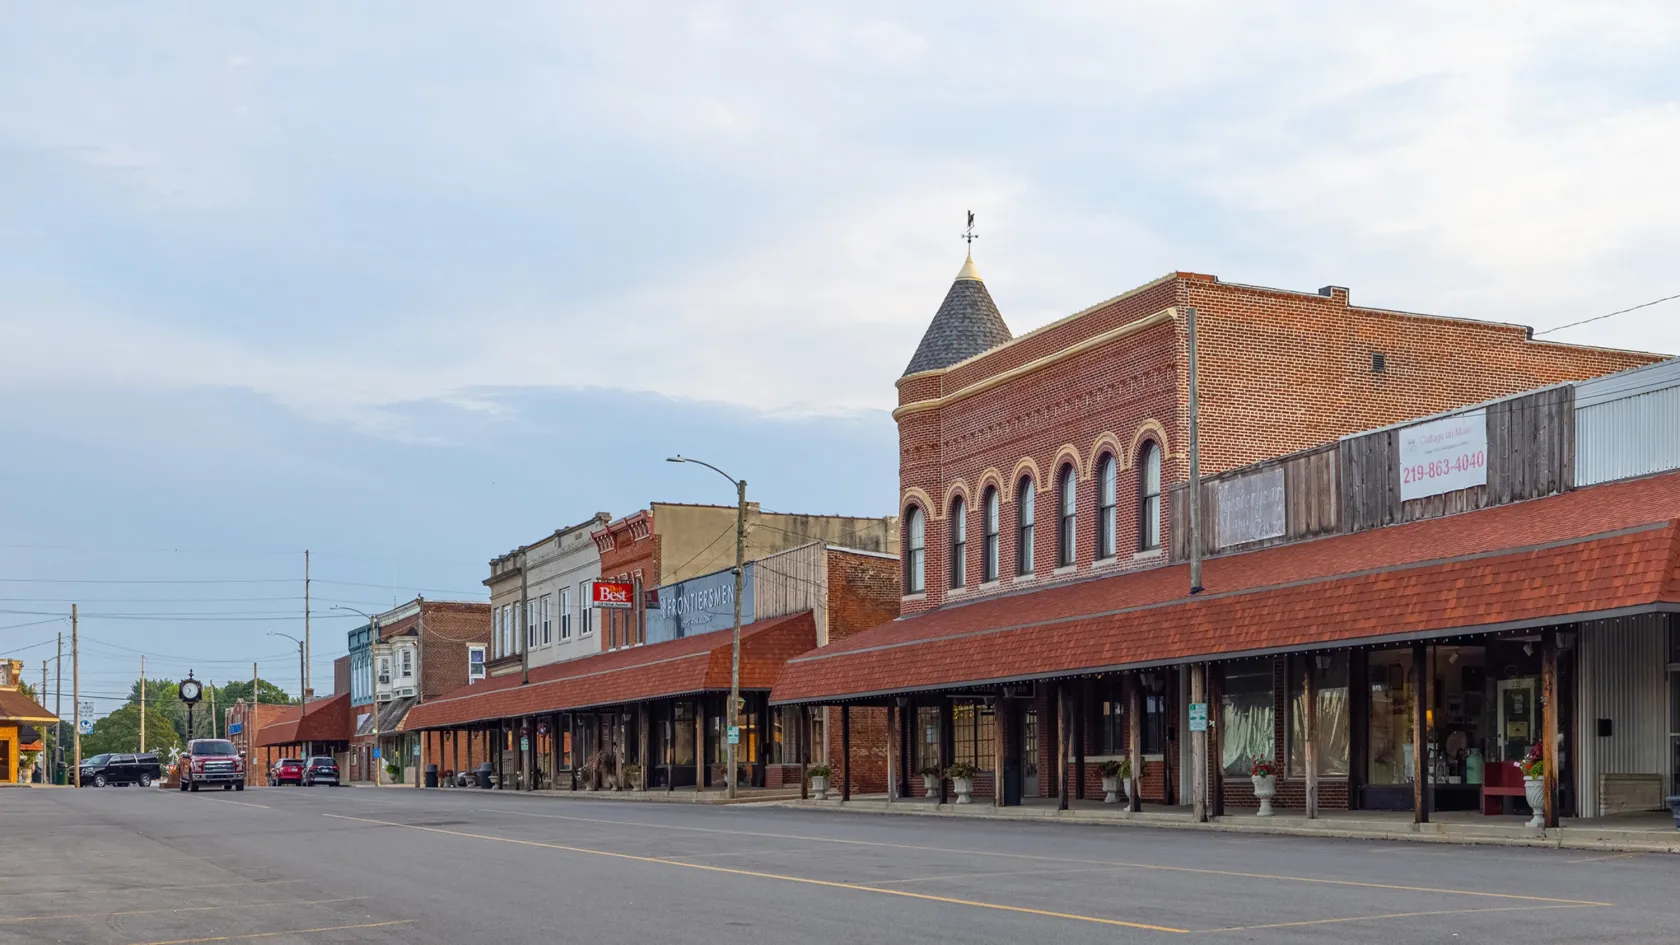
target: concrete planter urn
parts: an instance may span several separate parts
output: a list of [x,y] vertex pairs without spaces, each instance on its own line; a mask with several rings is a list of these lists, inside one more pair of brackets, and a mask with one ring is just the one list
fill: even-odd
[[954,777],[953,782],[954,790],[957,796],[955,804],[970,804],[973,787],[973,777]]
[[1117,804],[1119,800],[1119,793],[1121,789],[1121,779],[1117,776],[1106,776],[1101,779],[1101,785],[1105,795],[1104,804]]
[[1111,759],[1100,763],[1099,768],[1102,789],[1105,793],[1104,804],[1116,804],[1120,802],[1121,792],[1125,792],[1128,806],[1130,806],[1132,771],[1129,759]]
[[1256,816],[1265,817],[1273,816],[1273,799],[1276,794],[1276,780],[1275,775],[1256,775],[1252,777],[1254,793],[1260,805]]
[[935,774],[926,774],[922,775],[924,787],[924,797],[930,798],[938,796],[940,777]]
[[815,800],[822,801],[826,800],[829,783],[829,776],[825,773],[823,774],[814,774],[810,775],[810,784],[812,795]]
[[1524,778],[1524,784],[1526,799],[1532,810],[1532,817],[1525,825],[1532,828],[1544,827],[1544,778]]

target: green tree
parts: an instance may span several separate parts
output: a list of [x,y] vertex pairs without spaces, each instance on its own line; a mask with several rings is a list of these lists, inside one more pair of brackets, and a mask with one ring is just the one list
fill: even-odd
[[[230,706],[241,700],[250,700],[252,685],[249,679],[228,683],[217,688],[217,702],[218,708]],[[258,678],[259,701],[263,704],[282,705],[293,704],[294,700],[283,689],[267,680]]]
[[[140,708],[131,703],[116,710],[96,722],[91,733],[81,739],[83,758],[103,753],[129,753],[139,750]],[[182,740],[172,721],[156,710],[149,707],[146,711],[146,744],[143,750],[157,752],[167,757],[170,750],[181,748]]]

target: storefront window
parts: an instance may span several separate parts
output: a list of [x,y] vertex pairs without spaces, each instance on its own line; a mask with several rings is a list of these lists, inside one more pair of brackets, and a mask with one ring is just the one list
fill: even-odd
[[1099,697],[1095,702],[1097,712],[1094,727],[1096,753],[1100,755],[1117,755],[1125,753],[1126,730],[1123,707],[1123,689],[1119,679],[1105,679],[1100,681]]
[[1410,650],[1370,652],[1368,665],[1369,711],[1367,782],[1373,785],[1396,785],[1410,782],[1413,769],[1411,727],[1413,692]]
[[1288,659],[1289,722],[1287,734],[1287,777],[1305,778],[1305,746],[1300,737],[1305,724],[1304,674],[1311,666],[1317,691],[1314,741],[1317,773],[1322,777],[1346,777],[1348,773],[1349,743],[1348,684],[1348,657],[1347,653],[1307,654],[1292,656]]
[[1674,794],[1680,795],[1680,668],[1670,673],[1670,682],[1671,720],[1670,725],[1671,737],[1671,789]]
[[991,770],[995,767],[995,717],[993,707],[987,704],[970,702],[956,702],[953,707],[954,762],[973,765],[976,769]]
[[1167,699],[1165,691],[1165,679],[1162,673],[1144,674],[1145,693],[1142,700],[1144,712],[1141,728],[1140,753],[1147,755],[1164,755],[1165,733],[1167,722]]
[[800,725],[800,709],[796,706],[783,706],[771,709],[771,734],[770,751],[772,764],[800,764],[804,757],[803,732]]
[[1244,777],[1249,776],[1253,760],[1274,757],[1274,661],[1268,657],[1226,664],[1221,694],[1220,741],[1222,766],[1227,776]]
[[940,757],[939,736],[939,708],[932,706],[917,707],[914,721],[915,727],[912,736],[912,743],[914,747],[914,763],[916,770],[932,767],[943,768]]
[[674,708],[674,732],[670,743],[673,749],[667,763],[679,766],[691,766],[695,764],[696,755],[695,746],[694,704],[690,702],[678,702]]

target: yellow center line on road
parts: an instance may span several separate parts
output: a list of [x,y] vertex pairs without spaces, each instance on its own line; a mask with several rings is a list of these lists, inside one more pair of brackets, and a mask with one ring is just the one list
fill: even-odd
[[1018,859],[1063,864],[1077,864],[1129,869],[1231,877],[1322,885],[1501,899],[1573,906],[1608,906],[1612,903],[1494,892],[1404,885],[1156,864],[1061,857],[981,850],[948,848],[887,842],[697,827],[545,814],[513,810],[474,809],[480,813],[510,813],[522,816],[619,826],[640,827],[658,830],[712,833],[736,836],[769,838],[975,856]]
[[258,804],[247,802],[243,802],[217,798],[202,798],[198,800],[248,807],[267,809],[273,809],[268,805]]
[[[731,868],[558,844],[341,815],[324,814],[330,818],[429,832],[446,835],[577,853],[733,875],[856,891],[1008,912],[1184,935],[1191,930],[1108,918],[917,893],[820,879]],[[175,943],[153,943],[153,945],[175,945]]]
[[200,943],[274,937],[289,935],[299,935],[328,932],[389,927],[404,924],[409,924],[414,920],[393,920],[381,922],[290,930],[284,930],[254,933],[234,934],[196,938],[136,943],[132,945],[196,945]]
[[1597,908],[1601,906],[1592,904],[1564,904],[1560,905],[1495,907],[1490,908],[1424,911],[1341,917],[1199,930],[1203,934],[1252,931],[1381,920],[1452,915],[1472,915],[1521,911]]
[[248,903],[244,902],[224,903],[208,906],[167,908],[106,912],[102,911],[13,917],[0,917],[0,923],[13,923],[75,918],[98,917],[105,918],[160,914],[184,913],[275,906],[304,906],[366,900],[370,897],[361,896],[307,901],[281,901]]

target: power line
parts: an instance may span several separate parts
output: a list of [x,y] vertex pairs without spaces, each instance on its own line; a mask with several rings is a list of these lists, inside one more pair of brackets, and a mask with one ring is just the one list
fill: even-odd
[[1569,323],[1539,332],[1534,333],[1534,338],[1566,329],[1598,321],[1619,315],[1649,307],[1665,302],[1680,299],[1680,293],[1644,303],[1620,310]]
[[68,618],[61,616],[46,619],[4,626],[0,626],[0,630],[9,630],[42,625],[62,621]]

